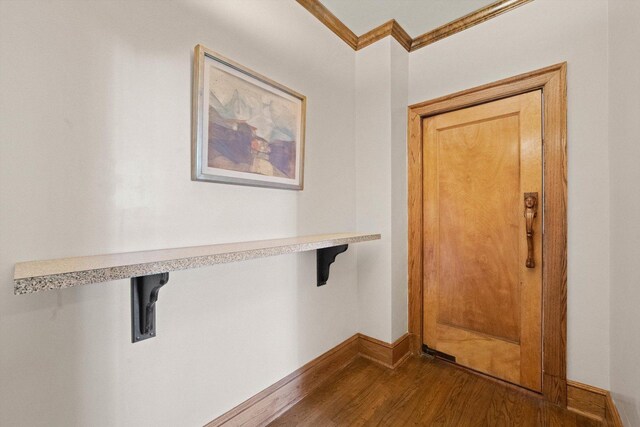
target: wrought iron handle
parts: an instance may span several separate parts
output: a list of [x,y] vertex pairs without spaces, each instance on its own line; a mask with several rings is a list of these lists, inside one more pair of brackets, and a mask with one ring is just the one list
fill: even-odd
[[537,215],[538,197],[538,192],[524,193],[524,205],[525,207],[524,214],[526,226],[526,232],[528,252],[526,263],[526,268],[534,268],[535,266],[534,256],[533,239],[534,232],[533,227],[534,220]]

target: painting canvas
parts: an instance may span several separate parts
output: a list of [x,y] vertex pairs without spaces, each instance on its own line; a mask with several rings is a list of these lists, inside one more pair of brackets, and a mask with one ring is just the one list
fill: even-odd
[[306,98],[301,95],[199,45],[196,49],[194,69],[194,107],[193,178],[199,180],[292,189],[303,189],[304,126]]

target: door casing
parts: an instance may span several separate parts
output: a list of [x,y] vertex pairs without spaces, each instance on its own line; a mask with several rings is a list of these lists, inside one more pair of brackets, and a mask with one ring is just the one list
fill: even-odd
[[543,93],[543,182],[542,227],[543,231],[542,338],[543,361],[542,394],[545,400],[564,407],[567,405],[566,358],[567,252],[567,184],[566,77],[566,62],[410,106],[408,112],[408,258],[409,332],[411,336],[412,350],[417,353],[421,353],[423,309],[423,224],[423,195],[422,122],[424,118],[540,89]]

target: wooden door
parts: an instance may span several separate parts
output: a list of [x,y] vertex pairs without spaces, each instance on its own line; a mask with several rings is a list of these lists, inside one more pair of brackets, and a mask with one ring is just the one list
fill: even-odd
[[[542,297],[542,142],[541,91],[536,91],[423,119],[423,210],[423,272],[423,342],[430,350],[454,357],[456,363],[536,391],[541,391],[542,379],[541,305]],[[525,214],[525,192],[537,197],[537,206],[530,206],[530,214],[537,208],[537,215],[531,222],[532,235],[528,241]],[[528,262],[529,244],[532,249],[532,257]]]

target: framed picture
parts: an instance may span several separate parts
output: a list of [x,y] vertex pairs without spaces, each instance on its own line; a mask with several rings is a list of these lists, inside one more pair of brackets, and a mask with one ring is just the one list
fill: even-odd
[[300,190],[303,188],[303,173],[306,97],[240,65],[198,44],[195,48],[194,63],[192,137],[192,180]]

